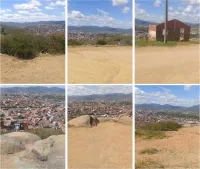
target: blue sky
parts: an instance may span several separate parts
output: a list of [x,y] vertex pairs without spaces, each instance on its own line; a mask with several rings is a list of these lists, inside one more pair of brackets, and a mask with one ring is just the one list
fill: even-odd
[[41,21],[45,21],[52,20],[50,21],[60,20],[64,20],[65,18],[65,0],[1,0],[1,11],[0,9],[1,16],[0,21],[11,22],[30,22]]
[[[169,19],[178,19],[184,22],[194,23],[198,23],[199,22],[200,14],[200,0],[168,0],[169,8]],[[165,8],[165,0],[136,0],[135,9],[136,13],[135,15],[137,19],[139,19],[147,21],[151,21],[159,23],[160,22],[164,22]]]
[[119,93],[125,93],[127,94],[132,93],[132,86],[130,85],[68,85],[68,95],[87,95],[98,94],[102,94]]
[[132,0],[69,0],[68,3],[68,19],[69,17],[68,24],[71,25],[81,26],[83,25],[102,26],[106,26],[122,28],[131,28],[132,26]]
[[175,85],[166,86],[164,85],[155,85],[147,86],[149,85],[143,86],[144,85],[139,86],[139,85],[135,87],[135,102],[138,104],[149,103],[164,104],[168,104],[182,106],[191,106],[195,105],[200,104],[200,98],[199,100],[200,90],[200,86],[196,85],[184,85],[186,86],[180,85],[181,86]]

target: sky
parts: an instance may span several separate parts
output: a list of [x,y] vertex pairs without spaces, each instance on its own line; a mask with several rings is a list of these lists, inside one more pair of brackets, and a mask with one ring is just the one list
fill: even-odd
[[[169,12],[169,19],[178,19],[184,22],[193,23],[199,23],[200,15],[200,0],[168,0]],[[135,14],[136,18],[139,19],[147,21],[155,22],[157,23],[164,22],[165,10],[165,0],[134,0],[136,1],[135,8],[136,13]]]
[[77,26],[81,26],[85,25],[90,26],[106,26],[120,28],[132,28],[132,0],[68,0],[68,24],[70,25]]
[[149,85],[143,86],[144,85],[137,86],[136,84],[135,89],[135,100],[136,104],[147,104],[151,103],[160,104],[162,105],[167,104],[179,106],[185,106],[187,107],[200,104],[200,86],[196,85],[182,85],[178,86],[174,85],[167,86],[163,85],[155,85],[147,86]]
[[1,4],[0,15],[1,13],[0,21],[9,22],[27,22],[46,21],[57,21],[64,20],[65,18],[65,0],[1,0]]
[[68,85],[68,95],[72,96],[73,95],[86,95],[99,94],[103,94],[120,93],[128,94],[132,93],[132,86],[130,85]]

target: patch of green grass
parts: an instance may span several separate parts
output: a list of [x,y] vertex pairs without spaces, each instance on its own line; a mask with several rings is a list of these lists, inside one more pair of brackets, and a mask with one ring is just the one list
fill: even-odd
[[165,167],[159,162],[148,159],[147,160],[143,160],[139,162],[136,163],[135,168],[138,169],[162,169]]
[[154,139],[152,138],[158,139],[162,139],[167,137],[165,133],[166,132],[160,131],[147,130],[143,130],[139,129],[140,130],[137,130],[135,134],[137,138],[138,137],[143,137],[145,139]]
[[155,154],[159,152],[159,150],[155,148],[146,148],[142,150],[141,149],[140,154],[149,154],[150,155]]

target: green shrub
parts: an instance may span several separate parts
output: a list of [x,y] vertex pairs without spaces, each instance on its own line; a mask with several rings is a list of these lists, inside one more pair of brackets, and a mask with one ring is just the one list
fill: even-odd
[[69,40],[68,41],[68,45],[71,46],[75,46],[82,45],[82,43],[81,42],[76,40],[71,39]]
[[107,44],[106,40],[102,39],[98,39],[96,43],[96,45],[106,45]]
[[138,137],[143,137],[145,139],[154,139],[152,138],[158,139],[162,139],[167,137],[163,131],[157,131],[149,130],[145,130],[137,129],[135,133],[135,136]]
[[162,169],[165,167],[159,162],[148,159],[145,160],[143,160],[139,162],[136,162],[135,168],[138,169],[161,169],[162,167]]
[[165,122],[151,123],[147,124],[141,128],[145,130],[161,131],[176,131],[183,126],[177,123],[172,121],[167,121],[169,122]]

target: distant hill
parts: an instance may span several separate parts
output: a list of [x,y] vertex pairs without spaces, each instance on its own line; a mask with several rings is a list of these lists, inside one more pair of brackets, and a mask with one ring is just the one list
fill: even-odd
[[[159,23],[154,22],[141,20],[139,19],[135,19],[135,25],[138,26],[145,26],[152,25],[156,25]],[[197,23],[193,23],[183,22],[186,24],[192,27],[198,28],[200,25]]]
[[118,33],[116,32],[121,33],[121,32],[124,33],[132,33],[132,28],[129,29],[115,28],[108,27],[104,26],[106,27],[92,26],[68,26],[68,30],[71,31],[75,31],[90,32],[101,32],[103,33],[114,32]]
[[78,96],[68,96],[69,101],[95,101],[100,100],[109,101],[113,100],[114,101],[132,101],[132,95],[131,93],[129,94],[115,93],[113,94],[107,94],[103,95],[97,94],[92,95]]
[[0,88],[2,94],[3,92],[3,94],[10,93],[65,93],[65,89],[60,88],[56,87],[50,87],[36,86],[33,86],[29,87],[14,87],[4,88]]
[[0,22],[0,24],[10,26],[18,27],[22,27],[33,26],[42,24],[49,25],[63,25],[63,26],[65,25],[65,21],[41,21],[39,22]]
[[196,112],[200,110],[200,106],[199,108],[200,105],[196,105],[191,107],[177,106],[175,106],[167,104],[163,105],[157,104],[136,104],[135,107],[137,111],[137,109],[148,110],[158,110],[173,111],[192,111]]

